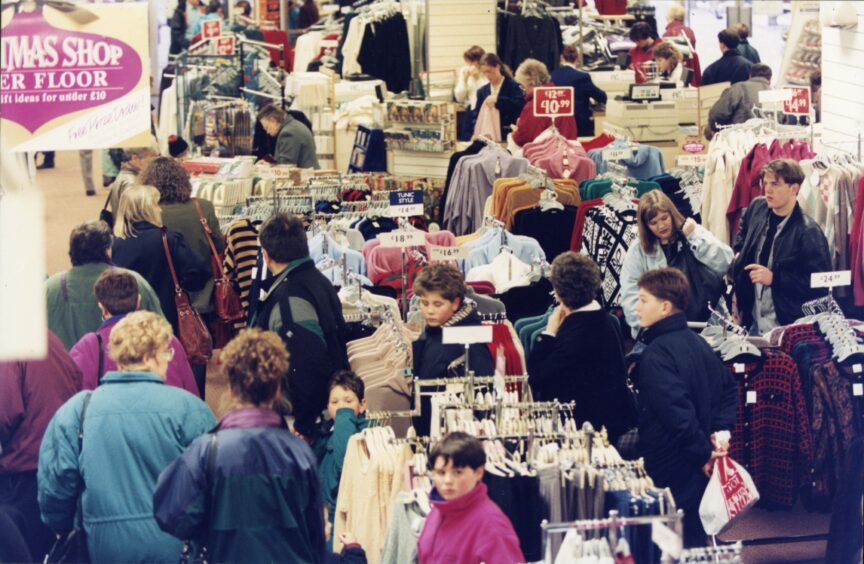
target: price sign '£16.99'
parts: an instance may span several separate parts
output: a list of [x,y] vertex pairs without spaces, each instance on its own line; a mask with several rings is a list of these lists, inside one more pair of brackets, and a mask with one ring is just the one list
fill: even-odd
[[533,108],[535,116],[542,117],[565,117],[574,115],[574,91],[573,87],[535,87],[533,93]]
[[432,246],[430,250],[430,261],[440,261],[463,260],[467,259],[470,253],[470,248],[463,246],[450,247]]

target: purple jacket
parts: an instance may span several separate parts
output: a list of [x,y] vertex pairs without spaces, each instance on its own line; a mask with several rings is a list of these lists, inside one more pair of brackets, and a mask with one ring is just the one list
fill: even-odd
[[70,398],[81,389],[81,372],[69,356],[59,338],[48,331],[48,357],[39,361],[0,362],[0,443],[2,450],[0,457],[0,474],[35,471],[37,467],[39,450],[47,426],[57,410]]
[[[103,369],[102,374],[98,374],[99,351],[97,338],[95,332],[85,334],[72,348],[68,353],[80,369],[83,377],[81,389],[91,390],[97,387],[100,379],[106,372],[118,370],[117,364],[110,357],[108,353],[108,346],[111,330],[126,314],[109,317],[97,331],[101,335],[103,343]],[[183,389],[199,397],[198,388],[184,349],[182,345],[177,338],[172,336],[170,343],[174,351],[174,355],[168,367],[167,372],[166,384]]]
[[445,562],[452,564],[512,564],[525,562],[515,530],[507,517],[494,502],[489,499],[486,485],[480,481],[472,491],[451,501],[444,501],[434,489],[431,495],[432,508],[426,520],[418,541],[418,564]]

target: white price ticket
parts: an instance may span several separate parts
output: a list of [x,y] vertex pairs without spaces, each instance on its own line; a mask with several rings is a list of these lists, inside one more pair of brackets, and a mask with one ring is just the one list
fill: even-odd
[[460,344],[487,343],[492,341],[493,337],[493,332],[492,325],[476,325],[472,326],[446,327],[442,328],[442,344]]
[[602,158],[607,161],[616,160],[628,159],[632,157],[633,153],[633,149],[625,147],[626,148],[612,148],[602,149]]
[[846,270],[844,271],[824,272],[811,274],[811,288],[831,288],[841,286],[847,286],[851,284],[851,270]]
[[419,246],[423,246],[426,242],[425,233],[421,231],[393,231],[393,232],[378,234],[378,238],[381,242],[381,246],[387,248],[402,248]]
[[470,254],[470,248],[457,246],[453,247],[432,246],[430,250],[430,261],[466,260]]
[[677,162],[678,166],[686,167],[687,166],[704,166],[707,162],[707,155],[703,154],[689,154],[687,155],[679,155],[677,158]]

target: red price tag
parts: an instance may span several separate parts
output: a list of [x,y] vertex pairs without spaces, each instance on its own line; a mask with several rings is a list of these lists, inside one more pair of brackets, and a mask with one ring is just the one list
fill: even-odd
[[202,23],[202,27],[201,34],[202,39],[216,38],[222,36],[222,24],[221,20],[217,19],[207,20]]
[[542,117],[562,117],[574,115],[574,91],[573,87],[535,87],[533,93],[533,108],[535,116]]
[[215,40],[214,50],[214,54],[226,56],[234,55],[235,51],[235,36],[226,36],[224,37],[220,37]]
[[785,86],[784,89],[791,90],[792,94],[791,99],[784,101],[784,113],[791,115],[809,115],[811,108],[811,92],[809,87],[791,86]]

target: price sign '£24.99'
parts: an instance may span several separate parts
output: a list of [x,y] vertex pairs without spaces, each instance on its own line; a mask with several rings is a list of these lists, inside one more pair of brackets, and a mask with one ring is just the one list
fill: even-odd
[[783,102],[783,109],[784,113],[792,115],[802,115],[809,116],[811,109],[811,92],[809,87],[791,86],[785,86],[783,89],[792,90],[792,98]]
[[430,250],[430,261],[440,261],[463,260],[467,259],[470,254],[470,248],[463,246],[450,247],[432,246]]
[[851,271],[846,270],[844,271],[813,273],[811,275],[811,288],[831,288],[841,286],[847,286],[851,284]]
[[535,116],[542,117],[562,117],[574,115],[574,91],[573,87],[535,87],[533,93],[533,108]]
[[390,248],[403,248],[420,246],[424,246],[426,242],[425,233],[421,231],[394,231],[392,232],[379,234],[378,238],[381,242],[381,247]]

